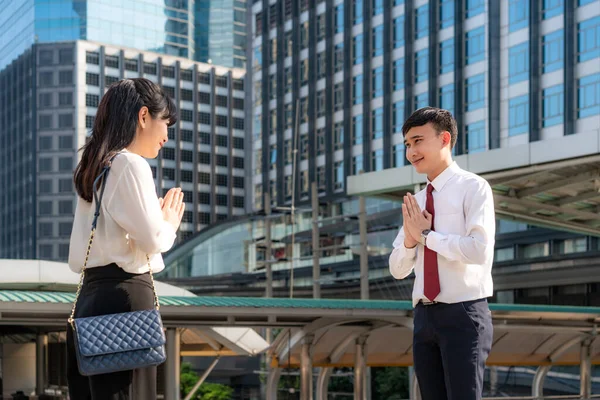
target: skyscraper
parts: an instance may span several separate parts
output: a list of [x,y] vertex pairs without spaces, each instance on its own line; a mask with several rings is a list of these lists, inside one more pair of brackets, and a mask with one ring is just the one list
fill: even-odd
[[[271,2],[264,0],[254,2],[248,38],[252,49],[247,71],[254,81],[252,114],[254,187],[254,209],[262,209],[264,190],[270,190],[274,204],[289,203],[294,189],[300,202],[308,202],[310,182],[317,182],[320,194],[325,201],[344,201],[346,176],[405,165],[405,153],[401,128],[405,118],[418,108],[429,105],[450,109],[457,120],[460,133],[454,154],[466,154],[597,129],[600,110],[600,2],[589,0],[542,2],[530,0],[493,1],[477,0],[312,0]],[[292,150],[298,148],[297,186],[292,188]],[[296,114],[298,118],[298,144],[294,140]]]

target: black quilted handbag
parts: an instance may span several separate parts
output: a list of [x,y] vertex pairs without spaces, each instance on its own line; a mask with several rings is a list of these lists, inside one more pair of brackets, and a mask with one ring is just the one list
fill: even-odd
[[[77,301],[80,294],[100,210],[100,206],[110,166],[110,162],[94,182],[94,198],[96,202],[96,208],[85,259],[75,299],[68,322],[72,326],[76,355],[80,374],[86,376],[95,375],[159,365],[166,360],[165,347],[165,336],[159,311],[160,307],[148,255],[147,260],[154,293],[154,309],[80,318],[74,318]],[[99,179],[103,179],[99,199],[96,190]]]

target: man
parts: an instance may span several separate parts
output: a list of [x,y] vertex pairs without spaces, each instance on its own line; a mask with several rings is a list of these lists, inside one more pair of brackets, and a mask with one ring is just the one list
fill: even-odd
[[414,195],[407,194],[402,205],[403,225],[393,244],[394,249],[389,259],[390,273],[397,279],[406,278],[414,268],[415,278],[412,298],[414,310],[413,354],[415,371],[423,400],[476,400],[482,397],[485,363],[491,349],[493,330],[487,298],[493,295],[491,271],[495,238],[495,213],[491,187],[483,178],[463,170],[453,161],[451,152],[457,137],[456,122],[449,111],[431,107],[425,107],[414,112],[403,126],[407,158],[419,174],[427,174],[427,187]]

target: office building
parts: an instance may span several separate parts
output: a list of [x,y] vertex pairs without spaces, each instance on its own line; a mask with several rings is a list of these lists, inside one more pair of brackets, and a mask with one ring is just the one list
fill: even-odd
[[188,59],[85,41],[35,44],[0,73],[0,188],[0,258],[22,258],[56,260],[66,260],[76,196],[71,178],[79,156],[77,151],[84,143],[92,128],[97,107],[108,86],[123,78],[145,77],[159,83],[178,104],[180,120],[169,131],[169,140],[156,160],[149,160],[155,177],[159,196],[174,186],[182,186],[186,208],[178,238],[182,241],[213,222],[245,213],[245,180],[244,169],[246,145],[244,126],[245,116],[245,71],[194,62]]

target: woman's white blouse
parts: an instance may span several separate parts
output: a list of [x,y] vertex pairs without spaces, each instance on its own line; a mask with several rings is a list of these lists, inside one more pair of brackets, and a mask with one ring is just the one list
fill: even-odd
[[[159,272],[165,268],[161,253],[169,250],[173,245],[176,235],[175,230],[163,218],[151,169],[147,161],[140,156],[124,150],[117,155],[112,164],[107,181],[92,247],[86,268],[91,268],[115,263],[124,270],[131,273],[144,273],[148,271],[146,255],[150,256],[150,262],[153,272]],[[96,205],[95,201],[90,203],[78,197],[70,243],[69,260],[70,269],[75,272],[80,272],[84,262]]]

